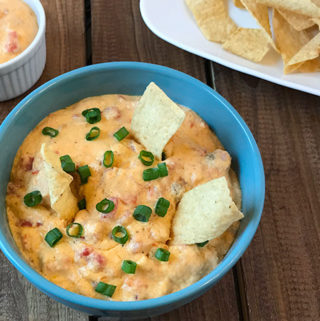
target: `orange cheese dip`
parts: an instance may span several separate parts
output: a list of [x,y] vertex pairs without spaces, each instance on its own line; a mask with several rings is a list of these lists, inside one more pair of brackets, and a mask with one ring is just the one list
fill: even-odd
[[[138,158],[140,151],[144,149],[130,134],[120,142],[112,135],[123,126],[130,132],[130,125],[133,113],[139,97],[119,95],[105,95],[84,99],[67,108],[56,111],[44,119],[26,138],[17,153],[12,170],[6,198],[8,220],[15,242],[29,264],[44,277],[65,289],[90,297],[109,300],[110,298],[95,291],[97,284],[101,282],[117,286],[110,300],[127,301],[149,299],[175,292],[197,281],[214,269],[226,253],[234,240],[239,223],[235,223],[219,237],[202,247],[195,245],[170,245],[172,222],[178,204],[184,192],[217,177],[226,176],[235,203],[240,207],[241,196],[237,178],[230,168],[231,158],[205,122],[191,110],[184,108],[186,116],[181,126],[165,147],[165,159],[153,163],[152,168],[161,162],[165,162],[168,169],[168,176],[145,182],[142,177],[143,171],[148,168]],[[48,196],[44,195],[41,203],[34,207],[27,207],[24,203],[24,196],[31,190],[39,189],[41,185],[46,183],[40,177],[42,165],[38,158],[43,143],[59,156],[70,155],[76,167],[88,165],[91,173],[87,183],[80,185],[78,173],[72,173],[71,189],[77,200],[86,199],[86,209],[77,211],[71,219],[61,219],[50,206]],[[142,222],[135,219],[133,213],[136,207],[142,204],[148,206],[153,210],[148,222]],[[114,241],[111,234],[113,227],[121,225],[127,230],[129,237],[124,246]],[[101,109],[101,121],[92,125],[87,122],[81,111],[94,107]],[[171,202],[168,211],[164,217],[156,215],[154,210],[156,202],[161,196]],[[66,233],[66,226],[71,222],[80,223],[83,227],[83,235],[79,238],[69,237]],[[54,247],[50,247],[45,240],[46,233],[57,227],[63,235]],[[114,202],[114,210],[105,214],[97,211],[96,204],[106,198]],[[121,268],[123,260],[131,260],[137,264],[135,274],[127,274]],[[114,164],[109,169],[103,166],[103,156],[106,150],[114,151]],[[155,252],[159,247],[170,251],[169,261],[159,261],[155,256]],[[100,136],[91,142],[85,139],[86,135],[93,126],[100,127]],[[42,134],[42,129],[47,126],[60,130],[59,134],[53,138]]]
[[12,59],[24,51],[31,43],[37,34],[38,28],[37,19],[34,13],[28,5],[23,0],[0,0],[0,63],[6,62]]

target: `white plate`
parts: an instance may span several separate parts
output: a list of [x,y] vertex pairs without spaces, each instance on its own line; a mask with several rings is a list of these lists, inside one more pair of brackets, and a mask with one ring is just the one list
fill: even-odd
[[[273,52],[267,55],[264,60],[264,64],[257,64],[237,56],[222,49],[221,45],[206,40],[197,26],[196,23],[183,0],[140,0],[140,6],[141,14],[146,24],[157,36],[174,45],[195,54],[231,68],[278,84],[320,96],[320,73],[301,73],[286,75],[283,74],[283,64],[279,55]],[[245,10],[239,9],[234,6],[231,0],[229,0],[229,12],[231,16],[239,26],[257,28],[257,24],[253,17]]]

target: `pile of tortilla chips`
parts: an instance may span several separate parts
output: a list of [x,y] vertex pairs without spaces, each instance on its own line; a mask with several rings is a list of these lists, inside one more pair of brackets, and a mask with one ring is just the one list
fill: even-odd
[[[225,0],[185,0],[197,23],[202,33],[208,40],[221,43],[224,49],[254,62],[262,62],[263,59],[270,50],[275,50],[280,53],[284,63],[284,73],[301,72],[311,72],[320,71],[320,0],[233,0],[234,4],[239,8],[246,10],[255,18],[261,28],[255,29],[238,27],[229,15]],[[269,10],[273,11],[270,25]],[[273,28],[273,35],[271,28]]]

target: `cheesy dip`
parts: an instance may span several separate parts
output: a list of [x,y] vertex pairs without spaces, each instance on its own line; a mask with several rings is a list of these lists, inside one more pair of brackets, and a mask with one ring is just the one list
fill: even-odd
[[28,5],[23,0],[0,0],[0,64],[9,61],[24,51],[31,43],[37,34],[38,28],[37,19],[34,13]]
[[32,267],[50,281],[70,291],[94,298],[122,301],[142,300],[159,297],[179,290],[197,281],[214,269],[227,252],[235,237],[241,216],[236,219],[215,238],[195,244],[182,244],[174,242],[173,223],[180,202],[184,195],[210,181],[221,178],[227,182],[228,192],[239,208],[242,200],[237,178],[230,168],[231,158],[209,127],[196,113],[185,107],[176,107],[183,111],[183,120],[177,131],[171,136],[159,159],[133,136],[132,119],[141,97],[114,94],[87,98],[47,116],[28,135],[19,149],[15,158],[7,191],[6,203],[9,223],[13,237],[22,254]]

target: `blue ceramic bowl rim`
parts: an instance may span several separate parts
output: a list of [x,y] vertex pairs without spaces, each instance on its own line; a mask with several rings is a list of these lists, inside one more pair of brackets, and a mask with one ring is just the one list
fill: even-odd
[[30,267],[16,252],[8,242],[3,234],[0,232],[0,248],[12,264],[31,282],[44,292],[52,295],[62,300],[78,305],[93,309],[123,311],[132,311],[147,310],[159,308],[165,305],[177,303],[182,301],[187,302],[193,297],[209,288],[228,272],[240,258],[249,245],[255,233],[261,218],[263,208],[265,192],[265,181],[263,165],[260,153],[257,145],[252,134],[244,121],[236,110],[219,94],[211,88],[200,81],[182,72],[160,65],[138,62],[122,61],[124,62],[111,62],[92,65],[79,68],[61,75],[49,81],[36,89],[27,96],[13,109],[0,126],[0,137],[5,134],[6,129],[11,122],[14,122],[20,110],[37,95],[39,95],[46,89],[60,81],[65,80],[71,80],[75,76],[96,71],[119,69],[125,68],[155,72],[183,79],[192,83],[201,89],[208,92],[216,98],[230,113],[240,125],[257,157],[259,186],[260,203],[255,214],[250,221],[250,225],[245,229],[246,233],[246,238],[241,241],[234,250],[234,256],[228,255],[213,271],[195,283],[179,291],[160,297],[152,299],[137,301],[110,301],[95,299],[71,292],[62,288],[47,280]]

